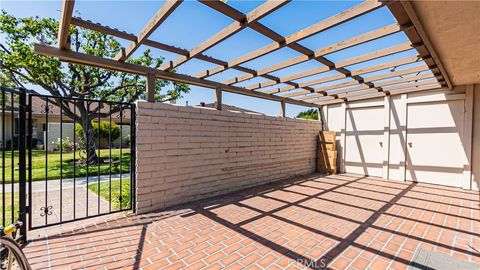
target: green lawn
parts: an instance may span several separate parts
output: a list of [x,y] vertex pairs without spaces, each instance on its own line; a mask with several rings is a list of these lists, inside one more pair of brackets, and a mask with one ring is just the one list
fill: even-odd
[[[12,192],[2,194],[5,196],[5,221],[4,225],[7,226],[11,224],[12,222],[12,210],[14,211],[14,220],[18,220],[19,204],[19,196],[18,192],[14,192],[14,209],[12,209],[12,204],[11,202],[12,196]],[[4,197],[0,196],[0,226],[2,225],[3,221],[3,211],[2,213],[3,205],[3,198]]]
[[[50,179],[59,179],[62,171],[62,178],[72,178],[74,175],[74,152],[69,152],[63,153],[62,159],[60,159],[60,152],[48,152],[47,156],[44,150],[32,150],[32,181]],[[120,173],[120,165],[121,163],[121,170],[124,174],[130,171],[130,148],[126,148],[122,150],[122,157],[120,162],[120,149],[112,149],[112,159],[111,168],[112,174]],[[110,163],[108,162],[109,158],[109,149],[96,150],[98,154],[107,161],[105,163],[100,165],[100,175],[109,174]],[[11,151],[5,151],[5,182],[7,183],[11,182],[12,176]],[[87,176],[87,166],[76,163],[75,168],[75,177]],[[16,183],[18,180],[18,151],[14,151],[14,179]],[[98,172],[98,165],[88,166],[89,171],[88,175],[92,176],[96,176]],[[46,171],[46,161],[48,158],[48,174]],[[76,160],[79,160],[78,150],[76,156]],[[2,180],[2,175],[0,171],[0,183]],[[1,158],[0,160],[0,167],[2,166]],[[59,169],[62,165],[62,170]]]
[[[126,179],[122,179],[122,197],[123,199],[121,203],[119,199],[120,195],[120,180],[112,180],[111,183],[112,210],[119,210],[121,205],[121,209],[129,208],[130,200],[130,179],[128,178]],[[111,200],[110,199],[110,181],[100,182],[100,193],[98,190],[98,183],[93,183],[88,185],[88,189],[94,193],[98,194],[107,201]]]

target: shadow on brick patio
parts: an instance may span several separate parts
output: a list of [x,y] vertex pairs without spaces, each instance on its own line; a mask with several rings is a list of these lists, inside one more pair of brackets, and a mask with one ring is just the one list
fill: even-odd
[[[95,220],[88,224],[70,224],[61,228],[38,231],[37,238],[32,240],[25,250],[34,269],[55,268],[97,268],[157,269],[163,267],[197,269],[203,268],[216,269],[283,269],[289,267],[300,269],[314,268],[357,269],[405,269],[409,265],[416,265],[411,261],[419,249],[437,251],[467,262],[480,264],[480,252],[474,248],[480,246],[480,209],[478,193],[451,188],[422,184],[387,181],[361,176],[343,174],[331,176],[313,176],[287,180],[181,206],[164,211],[136,216],[117,215]],[[417,263],[416,267],[427,267]]]

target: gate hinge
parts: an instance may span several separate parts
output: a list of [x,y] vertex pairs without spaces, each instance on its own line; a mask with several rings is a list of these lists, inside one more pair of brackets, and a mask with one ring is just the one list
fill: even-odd
[[26,213],[28,214],[32,213],[29,211],[31,211],[31,207],[30,206],[26,206]]

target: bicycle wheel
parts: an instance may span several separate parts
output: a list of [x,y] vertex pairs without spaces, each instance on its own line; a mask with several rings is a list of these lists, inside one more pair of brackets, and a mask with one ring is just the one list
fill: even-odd
[[1,237],[0,240],[1,258],[0,265],[0,269],[13,270],[32,270],[22,250],[18,244],[12,239],[7,237]]

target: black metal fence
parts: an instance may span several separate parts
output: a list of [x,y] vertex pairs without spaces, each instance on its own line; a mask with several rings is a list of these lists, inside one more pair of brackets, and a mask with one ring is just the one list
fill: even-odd
[[[24,90],[18,90],[1,87],[1,142],[2,160],[1,165],[2,169],[1,176],[2,190],[1,203],[1,225],[4,226],[10,225],[13,221],[21,220],[25,225],[26,218],[26,175],[25,142],[25,128],[26,98]],[[26,236],[26,228],[24,226],[20,232],[21,236]],[[23,119],[23,121],[18,120]]]
[[[28,93],[24,90],[2,88],[2,224],[7,225],[13,221],[20,220],[27,224],[29,229],[34,229],[126,210],[134,210],[135,186],[135,113],[134,104],[77,98],[55,97],[33,93]],[[27,234],[25,229],[21,235]]]

